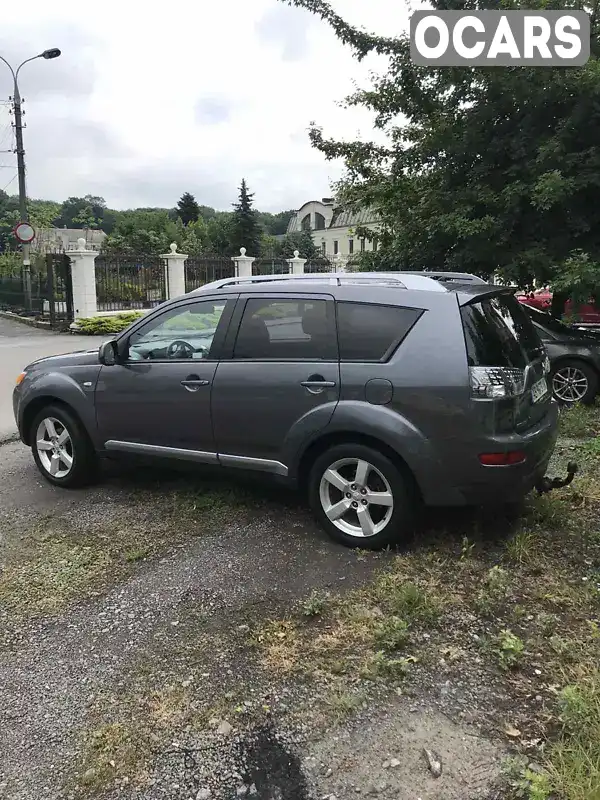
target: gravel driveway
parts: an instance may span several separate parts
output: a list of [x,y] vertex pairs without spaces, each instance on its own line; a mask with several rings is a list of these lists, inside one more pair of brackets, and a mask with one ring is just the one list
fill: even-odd
[[[318,732],[311,727],[311,714],[300,713],[295,726],[279,730],[275,718],[270,728],[243,734],[218,717],[208,721],[202,735],[203,758],[187,754],[178,737],[191,737],[189,725],[174,735],[173,750],[153,754],[154,772],[139,790],[124,781],[112,791],[94,784],[98,769],[83,760],[89,744],[118,729],[98,723],[105,710],[127,714],[134,686],[137,693],[151,671],[153,681],[144,702],[192,682],[179,672],[194,663],[193,681],[201,695],[244,692],[243,707],[281,703],[284,708],[309,702],[300,685],[296,691],[261,682],[249,651],[237,641],[238,632],[274,613],[285,613],[312,589],[339,593],[360,585],[393,556],[389,554],[368,557],[342,549],[326,539],[296,499],[272,489],[250,488],[242,501],[218,500],[224,487],[205,483],[204,478],[114,469],[102,485],[73,493],[52,488],[38,476],[27,450],[18,442],[0,445],[3,468],[0,490],[0,567],[24,578],[0,608],[0,622],[5,634],[0,647],[0,798],[30,800],[104,796],[140,798],[233,798],[248,793],[265,800],[303,800],[318,796],[348,769],[349,784],[381,796],[415,798],[414,780],[422,798],[466,798],[466,774],[477,774],[477,794],[497,770],[497,749],[428,707],[410,708],[400,697],[392,708],[376,706],[363,713],[363,723],[353,728],[338,730],[335,726]],[[65,563],[83,547],[87,557],[48,585],[59,600],[50,608],[39,594],[55,557],[57,542],[66,548]],[[449,770],[442,785],[430,776],[418,757],[424,742],[436,741],[455,767]],[[123,572],[116,560],[97,572],[133,528],[144,542],[159,536],[157,550],[139,550],[138,540]],[[376,785],[386,754],[379,751],[383,739],[406,752],[406,763]],[[162,706],[156,725],[163,725],[166,715],[177,732],[176,706]],[[356,747],[365,755],[351,766],[343,751]],[[99,579],[88,583],[81,563]]]

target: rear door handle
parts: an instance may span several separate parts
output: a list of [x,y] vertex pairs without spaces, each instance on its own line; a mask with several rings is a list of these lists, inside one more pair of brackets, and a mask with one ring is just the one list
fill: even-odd
[[301,382],[301,386],[307,389],[311,394],[319,394],[325,389],[330,388],[334,388],[337,382],[325,380],[321,375],[312,375],[305,381]]
[[197,391],[200,387],[209,385],[210,381],[197,378],[190,377],[180,382],[183,387],[188,391]]

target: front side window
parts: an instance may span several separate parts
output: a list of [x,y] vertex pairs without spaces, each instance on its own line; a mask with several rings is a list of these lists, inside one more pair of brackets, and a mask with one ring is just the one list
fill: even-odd
[[195,360],[209,358],[213,340],[227,301],[200,301],[175,308],[149,322],[130,336],[129,343],[129,361],[148,360]]
[[423,312],[419,309],[351,302],[337,302],[338,332],[341,361],[384,361],[408,334]]
[[324,300],[268,299],[262,298],[247,300],[234,348],[234,359],[273,360],[337,360],[337,350],[332,305]]

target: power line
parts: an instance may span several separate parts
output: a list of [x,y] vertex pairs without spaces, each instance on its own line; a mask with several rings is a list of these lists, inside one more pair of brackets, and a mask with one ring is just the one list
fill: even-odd
[[18,173],[15,173],[9,182],[3,187],[2,191],[5,191],[15,180],[18,177]]

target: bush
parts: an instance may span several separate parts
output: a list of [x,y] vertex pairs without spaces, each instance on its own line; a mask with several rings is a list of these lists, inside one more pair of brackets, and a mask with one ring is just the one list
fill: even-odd
[[99,335],[120,333],[122,331],[143,315],[141,312],[129,312],[112,316],[84,318],[77,320],[77,332],[88,335]]

